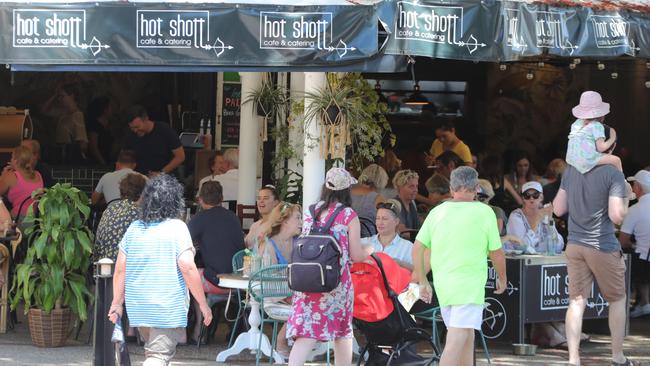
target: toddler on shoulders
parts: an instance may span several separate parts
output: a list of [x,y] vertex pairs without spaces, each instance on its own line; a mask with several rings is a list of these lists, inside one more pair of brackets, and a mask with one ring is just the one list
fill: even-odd
[[[619,157],[608,153],[616,143],[616,133],[614,129],[603,124],[604,118],[610,111],[609,104],[603,102],[599,93],[592,91],[586,91],[581,96],[579,105],[573,108],[573,115],[578,119],[572,124],[569,139],[566,159],[567,163],[573,166],[583,174],[589,171],[598,165],[604,165],[609,164],[614,166],[620,171],[622,171],[622,163]],[[609,136],[607,139],[605,130],[609,128]]]

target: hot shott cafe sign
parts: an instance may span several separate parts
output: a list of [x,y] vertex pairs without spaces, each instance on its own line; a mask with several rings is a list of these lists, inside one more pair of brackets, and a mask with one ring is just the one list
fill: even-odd
[[405,54],[457,59],[495,61],[515,60],[525,56],[535,56],[544,54],[569,57],[587,56],[594,57],[610,57],[624,55],[646,57],[650,56],[650,18],[647,14],[628,12],[598,12],[588,8],[572,8],[504,1],[454,1],[450,2],[428,1],[396,1],[394,15],[387,24],[393,27],[386,54]]
[[224,4],[195,5],[177,4],[130,4],[122,2],[58,6],[14,4],[0,8],[0,60],[5,63],[113,64],[232,65],[259,65],[324,64],[365,58],[377,53],[377,30],[378,20],[373,6],[300,6],[280,7],[276,6],[242,7]]
[[[606,57],[627,56],[650,57],[650,14],[624,11],[604,12],[586,8],[558,7],[540,4],[528,4],[516,1],[475,0],[385,0],[373,5],[306,5],[302,6],[243,4],[132,3],[124,2],[78,3],[71,5],[6,3],[0,9],[0,62],[10,64],[222,65],[260,66],[321,65],[361,62],[377,55],[413,55],[452,59],[488,61],[513,61],[526,56],[551,55],[566,57]],[[388,33],[385,44],[379,45],[378,26],[380,22]]]

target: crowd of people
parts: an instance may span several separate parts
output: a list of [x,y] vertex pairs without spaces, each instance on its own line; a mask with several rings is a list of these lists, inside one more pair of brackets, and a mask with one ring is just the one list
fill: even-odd
[[[429,163],[436,170],[425,181],[426,192],[420,191],[420,175],[413,170],[401,169],[401,162],[392,150],[376,164],[367,165],[358,175],[358,180],[341,168],[333,168],[327,174],[321,200],[314,207],[315,211],[281,200],[273,186],[264,186],[258,192],[256,203],[259,217],[244,237],[239,221],[233,213],[222,207],[230,170],[236,183],[237,150],[216,154],[210,162],[211,174],[202,180],[197,196],[202,210],[188,224],[190,237],[201,254],[201,270],[197,271],[202,294],[220,294],[217,274],[231,272],[230,256],[246,247],[263,256],[265,264],[289,264],[296,237],[309,232],[315,220],[322,224],[335,214],[331,233],[341,246],[343,269],[340,286],[328,293],[293,293],[289,320],[281,329],[277,351],[288,356],[290,365],[302,365],[316,341],[333,341],[337,364],[349,364],[352,357],[352,289],[348,266],[351,261],[364,261],[371,252],[383,252],[412,273],[412,280],[419,284],[422,304],[434,302],[439,306],[448,331],[440,365],[466,365],[472,361],[473,329],[481,328],[488,257],[492,260],[497,276],[496,293],[504,292],[506,280],[505,253],[566,253],[569,273],[570,303],[566,321],[536,324],[531,330],[530,340],[546,346],[569,348],[570,363],[579,365],[579,343],[590,338],[581,332],[582,316],[592,279],[597,281],[605,299],[610,303],[610,318],[621,322],[612,322],[612,362],[616,365],[635,364],[624,356],[622,349],[623,332],[620,327],[628,303],[624,285],[625,265],[619,249],[634,247],[636,241],[633,275],[640,299],[630,315],[638,316],[650,313],[648,297],[648,255],[650,218],[643,209],[650,186],[650,172],[642,171],[628,180],[634,184],[629,188],[615,159],[591,156],[591,168],[582,172],[561,158],[552,160],[543,176],[535,174],[530,158],[523,154],[517,157],[511,173],[505,175],[501,160],[493,155],[478,159],[456,135],[453,125],[446,124],[437,129]],[[579,120],[590,118],[588,134],[573,130],[570,139],[576,134],[586,134],[598,154],[611,154],[615,133],[611,128],[598,126],[606,112],[603,102],[589,104],[589,94],[574,113]],[[196,319],[208,321],[201,294],[195,302]],[[634,191],[639,202],[626,217],[627,203]],[[123,298],[121,286],[116,286],[116,312]],[[117,256],[128,256],[124,249],[127,239],[122,239]],[[196,326],[188,342],[200,342]],[[614,224],[622,224],[620,238],[614,237]],[[584,148],[587,142],[575,142],[576,147]],[[594,141],[606,141],[604,150]],[[182,239],[178,239],[181,250],[187,247]],[[162,178],[155,177],[147,182],[147,186]],[[589,191],[588,195],[578,194],[579,190]],[[126,178],[136,175],[129,171]],[[466,291],[455,291],[462,286]]]
[[[576,119],[570,133],[566,160],[558,157],[550,162],[543,176],[537,175],[527,154],[516,156],[511,172],[506,174],[500,157],[475,154],[456,134],[454,124],[448,121],[435,127],[436,138],[426,160],[433,172],[427,177],[404,167],[394,150],[388,150],[380,160],[361,169],[356,180],[347,170],[336,167],[327,172],[321,198],[312,208],[283,201],[272,184],[258,189],[256,203],[258,218],[244,233],[241,219],[224,204],[238,200],[238,149],[216,152],[209,162],[211,174],[201,179],[195,197],[200,210],[190,218],[186,216],[185,188],[171,174],[185,158],[178,136],[165,124],[151,121],[142,106],[130,108],[128,122],[131,132],[115,163],[115,171],[103,175],[92,194],[92,203],[107,206],[96,230],[94,258],[111,257],[116,263],[113,301],[108,315],[113,322],[128,318],[131,334],[138,334],[145,342],[146,365],[168,364],[179,343],[202,343],[201,324],[208,326],[213,318],[209,299],[229,293],[219,286],[219,275],[232,272],[231,258],[245,247],[263,258],[263,264],[290,264],[296,238],[332,219],[330,233],[340,246],[342,269],[339,286],[327,293],[293,292],[289,319],[280,331],[277,351],[289,358],[289,365],[302,365],[317,341],[333,341],[337,366],[352,363],[352,333],[353,289],[349,267],[352,262],[365,261],[372,252],[383,252],[412,274],[412,281],[419,285],[421,300],[415,310],[438,305],[448,332],[440,365],[471,365],[474,333],[482,325],[489,257],[497,274],[496,293],[506,290],[505,254],[566,254],[568,264],[570,301],[565,322],[541,323],[531,328],[530,341],[547,346],[568,348],[570,364],[579,365],[579,343],[589,338],[580,327],[588,293],[594,278],[609,305],[613,365],[630,365],[622,350],[627,299],[624,280],[625,266],[621,249],[629,249],[634,257],[632,273],[638,299],[630,316],[650,315],[650,189],[650,171],[642,170],[626,181],[620,161],[611,154],[616,144],[616,131],[602,123],[610,108],[596,92],[586,92],[573,112]],[[33,202],[32,193],[52,184],[48,170],[39,160],[39,144],[28,139],[15,150],[0,179],[0,194],[8,196],[12,217],[23,217]],[[89,152],[99,160],[108,149],[99,136],[104,135],[110,106],[102,99],[93,104],[93,129],[84,139],[73,92],[62,89],[60,99],[66,110],[60,141],[66,146],[62,153]],[[196,324],[187,324],[189,312],[193,311]],[[193,298],[192,311],[186,299],[188,289]],[[639,202],[628,210],[628,201],[636,198]],[[10,213],[1,206],[0,219]],[[615,225],[621,225],[619,237],[615,237]]]

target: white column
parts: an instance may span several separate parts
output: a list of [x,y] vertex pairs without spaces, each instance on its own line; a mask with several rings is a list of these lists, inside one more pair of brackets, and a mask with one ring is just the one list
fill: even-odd
[[[241,103],[239,147],[239,163],[238,178],[239,182],[238,195],[238,204],[250,205],[255,204],[257,175],[259,132],[259,120],[254,103]],[[246,100],[249,94],[260,86],[262,81],[262,73],[243,72],[240,73],[241,83],[241,101]]]
[[[320,155],[320,121],[316,120],[310,121],[305,121],[304,145],[303,160],[304,164],[303,179],[303,207],[306,207],[319,201],[325,176],[325,162]],[[325,73],[309,72],[304,75],[305,81],[305,92],[316,92],[326,86],[327,82]],[[305,108],[310,101],[305,100]]]
[[[305,84],[305,72],[292,72],[290,82],[290,94],[292,100],[301,100],[304,98]],[[291,128],[289,131],[289,140],[296,152],[297,156],[301,156],[304,153],[302,148],[304,139],[301,128]],[[302,166],[299,165],[299,161],[298,157],[293,159],[289,159],[288,164],[288,168],[291,170],[302,174]],[[302,120],[296,121],[293,123],[302,123]]]

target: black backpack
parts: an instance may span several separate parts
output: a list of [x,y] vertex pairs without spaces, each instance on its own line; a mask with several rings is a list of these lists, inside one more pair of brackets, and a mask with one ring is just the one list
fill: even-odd
[[309,234],[299,237],[293,247],[291,257],[291,262],[288,266],[288,276],[289,288],[295,291],[314,293],[320,293],[329,292],[336,288],[340,282],[341,272],[340,260],[342,253],[341,247],[335,238],[328,233],[335,219],[345,207],[340,204],[328,219],[324,226],[319,226],[319,220],[315,212],[315,204],[310,207],[310,212],[314,220]]

